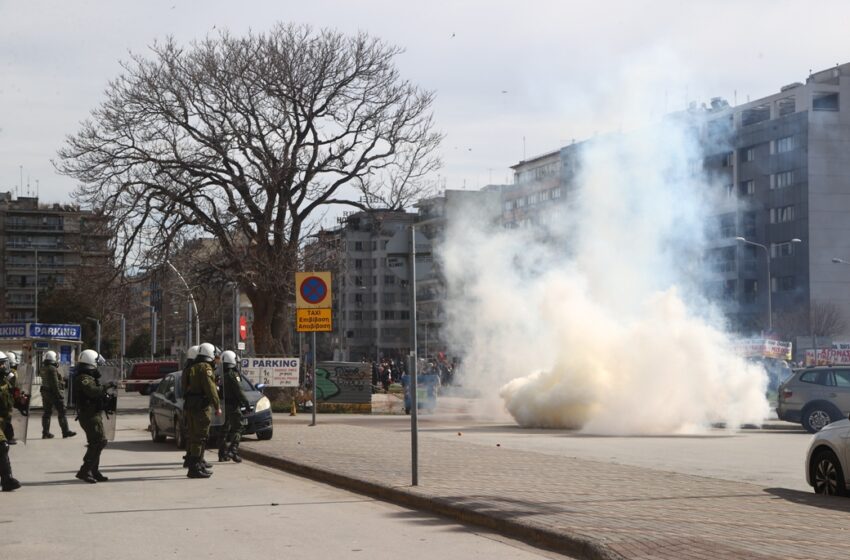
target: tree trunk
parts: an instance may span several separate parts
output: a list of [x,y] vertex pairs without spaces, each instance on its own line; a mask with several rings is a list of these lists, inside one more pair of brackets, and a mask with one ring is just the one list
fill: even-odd
[[255,351],[256,355],[283,355],[285,351],[284,341],[280,339],[274,328],[274,320],[278,303],[273,292],[252,290],[247,292],[253,307],[253,330]]

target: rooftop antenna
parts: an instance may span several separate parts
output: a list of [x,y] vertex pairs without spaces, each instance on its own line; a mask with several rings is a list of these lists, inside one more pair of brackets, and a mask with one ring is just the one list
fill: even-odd
[[28,174],[27,183],[27,195],[30,196],[31,196],[31,188],[30,177]]
[[40,185],[39,184],[39,180],[37,179],[35,180],[36,184],[36,195],[37,199],[39,195],[39,189]]
[[18,195],[19,197],[21,193],[23,188],[23,166],[19,164],[20,175],[20,179],[18,191]]
[[523,136],[523,161],[525,161],[526,157],[526,138],[527,137]]

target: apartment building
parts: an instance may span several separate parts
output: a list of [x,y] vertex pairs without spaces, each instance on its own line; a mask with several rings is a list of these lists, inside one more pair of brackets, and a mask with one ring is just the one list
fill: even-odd
[[[816,302],[835,304],[850,322],[850,267],[837,265],[832,259],[850,259],[850,63],[811,74],[805,81],[788,84],[775,94],[734,107],[715,102],[704,112],[703,137],[708,153],[705,168],[728,197],[719,204],[714,243],[708,260],[717,276],[713,289],[726,300],[729,317],[740,330],[752,332],[766,329],[770,323],[795,335],[808,334],[810,311]],[[805,319],[792,324],[782,320],[794,314]],[[767,318],[768,299],[772,306],[772,321]],[[766,247],[740,242],[739,237]]]
[[0,299],[0,313],[4,321],[15,322],[37,321],[38,315],[38,296],[53,287],[60,287],[70,283],[74,277],[89,273],[94,269],[104,270],[111,266],[110,236],[105,226],[105,218],[71,204],[42,204],[37,197],[14,197],[11,192],[0,193],[0,229],[3,273],[0,277],[4,296]]

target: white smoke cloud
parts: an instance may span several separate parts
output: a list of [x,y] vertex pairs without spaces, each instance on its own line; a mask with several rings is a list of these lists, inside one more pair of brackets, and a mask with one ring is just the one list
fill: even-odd
[[[464,357],[462,383],[481,389],[491,413],[505,409],[521,426],[580,428],[593,433],[646,434],[694,432],[718,421],[731,426],[762,421],[768,414],[765,372],[736,356],[720,315],[701,293],[701,260],[706,244],[704,233],[714,186],[698,173],[704,156],[686,120],[670,118],[632,131],[594,139],[581,145],[580,172],[566,196],[568,203],[538,226],[509,230],[494,227],[487,217],[464,211],[465,219],[452,222],[441,255],[450,290],[449,338]],[[649,72],[636,72],[645,80]]]

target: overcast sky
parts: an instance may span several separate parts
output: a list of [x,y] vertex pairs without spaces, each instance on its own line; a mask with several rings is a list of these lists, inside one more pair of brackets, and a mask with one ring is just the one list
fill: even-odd
[[[45,202],[70,200],[75,182],[54,172],[51,161],[62,141],[99,102],[107,81],[120,73],[119,61],[130,51],[143,53],[154,40],[171,34],[185,44],[227,26],[232,33],[264,30],[277,21],[304,23],[351,32],[363,30],[406,48],[398,63],[404,77],[438,94],[434,110],[438,126],[445,134],[442,176],[447,188],[476,188],[509,178],[509,166],[524,158],[625,125],[636,112],[659,113],[683,107],[688,100],[703,102],[717,95],[739,103],[775,92],[784,84],[805,80],[808,73],[849,61],[850,2],[844,0],[811,2],[791,0],[517,1],[296,0],[260,1],[80,1],[0,0],[0,192],[18,188],[22,166],[25,192],[28,181]],[[656,99],[635,101],[631,85],[650,73]]]

